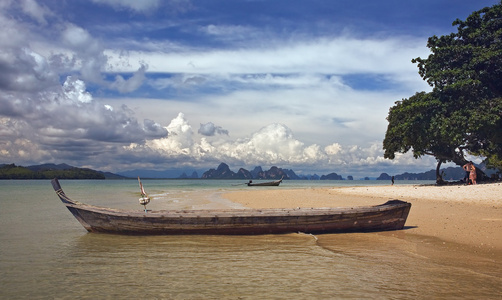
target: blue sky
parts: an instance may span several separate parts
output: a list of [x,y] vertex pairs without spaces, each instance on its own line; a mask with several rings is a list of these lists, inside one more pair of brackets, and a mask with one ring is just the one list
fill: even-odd
[[232,169],[276,166],[292,169],[299,174],[335,172],[345,177],[377,176],[383,172],[393,174],[431,170],[436,166],[433,158],[415,159],[407,153],[391,161],[383,158],[382,143],[387,125],[386,119],[389,108],[397,101],[429,88],[420,77],[411,59],[428,55],[427,38],[433,35],[445,35],[457,30],[450,24],[457,18],[464,19],[474,11],[500,2],[496,1],[456,1],[452,0],[396,1],[265,1],[121,0],[64,1],[9,0],[0,2],[0,132],[0,162],[24,165],[43,163],[62,163],[114,172],[138,169],[165,170],[207,170],[225,161]]

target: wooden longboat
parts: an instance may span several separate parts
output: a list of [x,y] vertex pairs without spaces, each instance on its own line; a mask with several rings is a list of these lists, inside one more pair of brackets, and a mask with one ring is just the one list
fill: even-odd
[[279,186],[282,181],[282,177],[280,180],[278,180],[270,182],[254,183],[250,180],[247,184],[249,186]]
[[265,209],[194,210],[127,211],[88,205],[70,199],[63,191],[57,179],[52,179],[52,186],[61,200],[69,210],[88,232],[94,232],[136,235],[179,235],[184,234],[233,235],[279,234],[300,232],[307,233],[327,233],[360,232],[398,230],[403,228],[411,207],[410,203],[399,200],[392,200],[380,205],[360,207],[328,208]]

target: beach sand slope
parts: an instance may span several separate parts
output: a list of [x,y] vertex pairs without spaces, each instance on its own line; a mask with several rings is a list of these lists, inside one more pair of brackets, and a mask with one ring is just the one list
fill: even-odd
[[340,207],[374,205],[381,204],[388,200],[395,199],[404,200],[413,204],[403,233],[437,238],[443,241],[466,245],[477,248],[481,251],[502,251],[502,183],[492,183],[492,184],[437,186],[400,185],[388,186],[340,187],[333,188],[289,189],[280,188],[244,191],[225,193],[223,197],[235,203],[252,208],[285,208],[308,207]]

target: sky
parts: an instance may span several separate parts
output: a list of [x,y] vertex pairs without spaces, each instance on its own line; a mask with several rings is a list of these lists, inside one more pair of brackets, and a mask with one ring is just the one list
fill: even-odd
[[425,0],[417,1],[383,0],[338,1],[326,0],[142,0],[0,0],[0,162],[26,166],[44,163],[61,163],[113,172],[143,169],[152,170],[207,170],[225,162],[232,170],[277,167],[292,169],[299,175],[336,173],[345,177],[378,177],[381,173],[396,174],[427,171],[435,168],[436,162],[433,157],[414,159],[410,153],[398,155],[394,160],[383,159],[383,141],[388,123],[386,119],[389,109],[395,102],[431,88],[422,80],[412,58],[429,56],[427,37],[457,32],[451,23],[458,18],[463,20],[474,11],[499,3],[494,0]]

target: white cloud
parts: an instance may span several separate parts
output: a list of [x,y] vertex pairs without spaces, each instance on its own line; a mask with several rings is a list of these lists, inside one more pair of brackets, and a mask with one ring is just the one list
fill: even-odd
[[[383,158],[383,152],[381,142],[375,142],[365,147],[354,145],[343,146],[336,142],[322,149],[318,144],[312,144],[308,145],[297,139],[291,130],[286,125],[274,123],[264,127],[246,137],[229,140],[217,139],[210,141],[206,138],[197,139],[190,124],[183,113],[179,113],[166,128],[169,132],[169,136],[164,138],[149,141],[143,146],[135,144],[127,148],[136,156],[150,155],[164,161],[169,161],[170,168],[191,166],[196,162],[199,167],[213,167],[220,162],[224,162],[236,168],[258,166],[277,166],[297,170],[315,170],[322,173],[335,172],[340,174],[362,176],[377,176],[384,172],[392,173],[390,169],[408,170],[410,165],[420,168],[426,161],[434,166],[433,159],[416,160],[409,154],[399,155],[392,161]],[[165,169],[162,164],[158,169]]]
[[30,92],[34,92],[42,90],[48,85],[52,85],[56,83],[58,78],[56,73],[51,70],[45,58],[24,45],[20,46],[12,45],[12,47],[4,47],[0,48],[0,89],[7,91]]
[[187,122],[183,113],[179,113],[177,117],[171,121],[169,125],[165,129],[168,131],[169,135],[168,137],[160,139],[156,139],[148,142],[147,145],[156,150],[160,150],[168,155],[191,155],[194,143],[193,136],[193,131],[191,125]]
[[107,57],[103,54],[104,49],[101,42],[91,36],[87,30],[72,24],[69,24],[66,29],[62,33],[62,41],[74,52],[74,56],[78,65],[74,65],[80,72],[82,78],[87,81],[101,84],[105,84],[102,74],[102,70],[107,63]]
[[46,7],[44,5],[40,5],[34,0],[21,0],[20,3],[22,9],[24,13],[25,13],[34,19],[40,24],[45,25],[47,25],[47,22],[46,17],[51,16],[53,15],[51,11]]
[[200,124],[200,127],[198,131],[201,135],[208,136],[213,136],[217,134],[221,134],[228,135],[228,130],[223,129],[221,126],[217,126],[213,123],[211,122],[209,122],[205,124]]
[[142,85],[146,78],[145,74],[148,68],[149,67],[145,65],[141,65],[141,67],[135,72],[133,74],[128,80],[124,79],[121,75],[117,75],[114,82],[110,84],[110,88],[118,91],[121,93],[126,93],[134,91]]
[[209,24],[211,25],[203,26],[198,28],[200,33],[210,36],[213,39],[219,40],[220,42],[246,45],[251,40],[258,40],[262,39],[264,34],[263,30],[258,30],[254,27],[238,25],[221,25]]
[[336,155],[340,152],[342,148],[340,144],[336,143],[326,146],[324,150],[325,150],[326,154],[332,156]]
[[[17,136],[16,143],[8,143],[11,139],[7,136],[0,136],[0,143],[10,147],[25,147],[25,141],[30,141],[35,145],[16,151],[12,148],[4,159],[24,158],[28,152],[32,157],[38,157],[34,149],[52,148],[51,153],[55,154],[74,145],[79,145],[79,149],[85,153],[86,148],[92,148],[101,143],[127,143],[165,136],[166,130],[148,123],[139,124],[132,111],[125,106],[111,110],[93,100],[92,95],[86,90],[84,82],[77,76],[69,76],[62,86],[59,81],[59,64],[53,65],[54,61],[35,51],[31,47],[30,38],[32,34],[16,19],[7,18],[0,12],[0,22],[7,27],[0,34],[7,40],[1,42],[0,53],[0,116],[5,118],[3,124],[11,132],[10,136]],[[102,45],[85,30],[72,24],[67,24],[61,34],[62,39],[78,58],[77,64],[73,59],[67,60],[81,67],[81,77],[100,82],[102,64],[106,64],[107,59],[103,54]],[[33,2],[22,2],[30,7]],[[102,149],[108,148],[103,144]]]
[[80,102],[84,103],[88,103],[93,100],[92,95],[86,91],[86,87],[84,82],[75,78],[68,76],[67,80],[63,83],[63,91],[67,98],[76,103]]
[[140,0],[142,1],[134,0],[91,0],[95,3],[105,4],[110,6],[116,9],[129,9],[133,11],[144,13],[150,11],[158,7],[160,3],[160,0]]
[[[69,51],[62,49],[52,49],[60,52],[58,53],[52,53],[50,57],[56,67],[62,67],[67,70],[78,71],[81,78],[86,81],[98,84],[104,87],[124,93],[135,91],[142,85],[146,78],[145,75],[149,65],[140,62],[136,70],[131,70],[133,73],[131,77],[126,80],[121,74],[115,75],[115,81],[109,81],[104,79],[103,72],[110,65],[108,56],[105,53],[105,48],[102,42],[94,37],[86,30],[73,24],[67,24],[65,29],[61,33],[61,39],[62,43]],[[114,62],[117,64],[123,64],[123,62]]]
[[[397,168],[405,163],[413,167],[417,162],[404,155],[391,162],[383,159],[381,144],[386,125],[385,117],[393,102],[409,96],[424,86],[409,59],[427,54],[424,40],[398,36],[380,39],[351,37],[347,35],[313,38],[291,35],[280,36],[262,28],[236,25],[195,25],[163,23],[170,31],[174,27],[187,34],[203,34],[213,42],[226,44],[221,48],[199,47],[203,42],[187,45],[175,39],[135,39],[110,37],[105,34],[115,30],[103,25],[84,27],[84,23],[72,24],[33,0],[23,0],[20,4],[14,1],[0,3],[5,10],[0,14],[0,107],[0,155],[4,161],[50,161],[85,162],[98,168],[125,169],[134,166],[165,169],[182,165],[214,166],[221,161],[238,166],[268,165],[315,170],[377,172],[388,167]],[[93,0],[116,10],[147,14],[156,9],[176,8],[182,10],[192,7],[189,1],[131,1]],[[134,98],[101,98],[111,90],[126,94],[140,89],[145,81],[149,83],[143,87],[162,99]],[[358,87],[346,77],[364,75],[383,81],[389,87],[375,90]],[[21,17],[5,13],[13,5],[24,10]],[[165,127],[153,120],[164,120],[181,110]],[[185,115],[195,124],[201,124],[196,135]],[[155,30],[158,23],[152,22],[146,31]],[[139,22],[132,25],[137,31],[144,23]],[[86,83],[94,93],[86,91]],[[113,33],[118,36],[124,29]]]
[[156,10],[161,10],[171,15],[174,15],[178,13],[182,13],[191,10],[193,7],[190,0],[92,0],[92,2],[100,4],[107,5],[119,11],[122,10],[128,10],[134,12],[138,14],[145,14],[147,15],[152,13]]
[[[156,72],[214,74],[223,73],[238,74],[269,73],[293,73],[352,74],[356,73],[393,74],[413,71],[416,75],[416,67],[410,63],[411,58],[428,54],[422,39],[413,39],[405,37],[398,37],[379,40],[365,39],[359,39],[348,37],[334,37],[314,40],[302,40],[293,42],[271,43],[269,47],[260,46],[241,49],[218,50],[204,49],[197,51],[188,48],[184,51],[168,52],[143,52],[129,51],[136,62],[142,59],[151,66]],[[109,52],[109,56],[117,58],[119,53]]]

